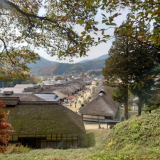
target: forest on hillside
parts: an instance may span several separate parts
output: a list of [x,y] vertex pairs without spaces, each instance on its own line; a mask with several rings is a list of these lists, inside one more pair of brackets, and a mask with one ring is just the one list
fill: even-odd
[[102,60],[90,61],[82,63],[71,64],[65,63],[60,63],[56,65],[48,67],[44,67],[39,69],[35,71],[36,70],[31,70],[31,73],[36,73],[36,75],[41,76],[45,76],[60,75],[73,73],[77,73],[77,74],[91,70],[102,69],[104,67],[105,63],[105,59]]

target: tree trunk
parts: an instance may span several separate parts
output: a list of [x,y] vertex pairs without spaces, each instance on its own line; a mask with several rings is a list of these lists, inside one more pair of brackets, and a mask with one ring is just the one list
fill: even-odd
[[142,115],[141,114],[142,103],[142,99],[141,96],[138,96],[139,100],[138,105],[138,116]]
[[[128,74],[126,74],[125,77],[124,81],[125,83],[124,82],[125,86],[125,94],[124,97],[125,95],[124,109],[124,119],[126,119],[127,121],[128,117]],[[126,69],[128,69],[128,56],[129,52],[128,51],[128,39],[126,42],[126,59],[127,57],[126,65]]]
[[127,120],[128,118],[128,84],[125,89],[125,95],[123,96],[125,96],[124,109],[124,119]]

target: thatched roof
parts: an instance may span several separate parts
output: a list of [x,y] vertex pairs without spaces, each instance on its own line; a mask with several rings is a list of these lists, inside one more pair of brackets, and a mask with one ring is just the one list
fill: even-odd
[[82,119],[82,117],[65,107],[57,103],[45,102],[34,102],[32,103],[20,102],[17,106],[13,108],[9,108],[10,112],[10,113],[7,119],[7,122],[11,123],[15,130],[17,130],[12,134],[27,135],[25,134],[33,135],[37,134],[41,135],[52,134],[62,134],[79,135],[83,133],[85,133],[84,125]]
[[73,81],[77,83],[82,87],[86,86],[86,83],[82,81]]
[[73,93],[77,90],[72,86],[69,86],[65,88],[70,92]]
[[75,92],[75,89],[71,88],[73,87],[68,86],[66,87],[64,87],[57,89],[58,91],[66,95],[70,95]]
[[95,115],[108,116],[112,116],[110,117],[114,118],[117,112],[117,108],[113,100],[109,94],[107,95],[102,93],[98,95],[96,95],[98,96],[91,101],[85,106],[82,108],[81,108],[79,112],[82,114],[91,115]]
[[81,89],[81,87],[78,83],[74,84],[73,83],[73,88],[74,86],[77,90]]
[[93,93],[92,97],[94,98],[98,96],[97,95],[102,91],[105,91],[106,93],[107,87],[108,86],[102,85],[97,88],[96,87],[96,91]]
[[[98,87],[93,95],[92,94],[93,99],[96,98],[99,93],[105,93],[105,95],[104,95],[108,101],[112,104],[114,105],[112,106],[117,106],[118,108],[118,102],[114,101],[109,93],[107,93],[109,87],[110,88],[109,86],[108,86],[102,85]],[[111,89],[112,89],[112,88],[111,87]]]
[[38,97],[33,94],[29,93],[22,93],[20,94],[16,93],[14,94],[8,95],[0,94],[0,99],[3,99],[1,98],[6,97],[6,100],[8,98],[7,102],[8,101],[10,101],[10,98],[13,97],[19,97],[20,101],[44,101],[44,100]]
[[29,88],[25,88],[23,92],[30,92],[37,93],[41,92],[42,88],[40,87],[27,87]]
[[59,97],[62,99],[69,97],[68,96],[64,94],[57,90],[54,90],[53,93],[54,93]]
[[8,97],[10,98],[6,97],[0,97],[0,101],[1,100],[3,101],[0,103],[7,105],[17,105],[19,101],[19,97]]

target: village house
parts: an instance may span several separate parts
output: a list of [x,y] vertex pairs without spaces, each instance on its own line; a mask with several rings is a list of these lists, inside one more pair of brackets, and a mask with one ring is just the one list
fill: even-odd
[[33,90],[39,92],[37,91],[41,90],[41,85],[27,84],[17,84],[13,87],[4,88],[2,93],[6,91],[13,91],[15,93],[21,93],[24,92],[27,88],[28,90],[28,92],[32,92]]
[[45,101],[41,98],[33,94],[26,94],[20,97],[15,94],[7,95],[2,94],[0,97],[3,101],[2,102],[6,104],[6,110],[10,110],[10,114],[8,115],[7,122],[11,123],[15,131],[10,137],[9,142],[14,144],[20,142],[22,145],[27,146],[34,148],[60,148],[64,149],[76,147],[74,148],[78,148],[81,144],[81,137],[85,134],[85,130],[83,122],[82,117],[65,107],[60,104],[60,103],[52,101]]
[[86,106],[82,107],[79,111],[80,114],[83,118],[83,120],[98,122],[104,122],[107,120],[105,119],[112,120],[115,118],[115,117],[117,113],[118,109],[118,103],[117,103],[112,99],[111,95],[107,93],[102,89],[102,91],[100,88],[98,95],[95,96]]

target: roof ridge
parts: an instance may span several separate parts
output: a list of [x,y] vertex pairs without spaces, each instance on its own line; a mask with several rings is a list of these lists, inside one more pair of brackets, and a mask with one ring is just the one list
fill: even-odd
[[[74,120],[72,116],[69,116],[73,123],[75,123],[83,132],[85,130],[84,125],[82,126],[78,123],[76,123],[78,122]],[[71,114],[76,114],[76,116],[79,116],[79,120],[81,118],[82,120],[82,117],[73,111],[67,108],[62,105],[60,105],[64,107],[68,114],[69,111]],[[83,120],[82,121],[83,123]],[[83,127],[83,128],[82,129],[82,127]]]

